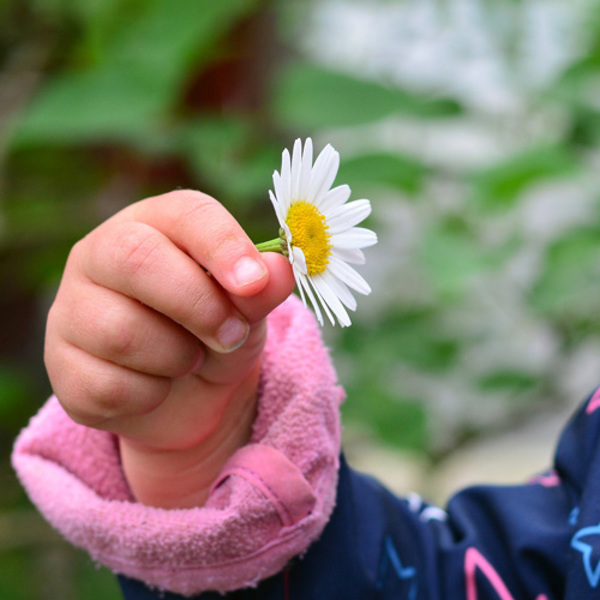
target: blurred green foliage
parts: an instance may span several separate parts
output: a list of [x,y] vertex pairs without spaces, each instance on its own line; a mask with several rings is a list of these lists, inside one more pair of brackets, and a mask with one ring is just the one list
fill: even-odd
[[452,99],[434,98],[407,92],[401,89],[322,68],[312,64],[297,63],[289,66],[281,78],[275,98],[274,106],[276,113],[282,121],[301,130],[317,130],[321,128],[352,126],[371,122],[396,114],[407,114],[413,117],[433,118],[453,116],[461,112],[460,105]]
[[474,201],[484,207],[505,209],[519,200],[522,194],[529,188],[541,181],[554,178],[558,179],[576,175],[584,168],[575,150],[566,144],[552,146],[539,146],[526,149],[472,175],[473,197]]
[[545,317],[560,326],[565,335],[565,341],[572,344],[591,334],[598,334],[598,316],[600,312],[600,297],[598,293],[598,282],[600,278],[600,228],[587,225],[573,231],[572,235],[559,239],[548,248],[547,261],[540,281],[532,291],[531,300],[533,308]]
[[[343,156],[338,181],[350,183],[355,196],[371,198],[375,210],[369,226],[379,231],[381,244],[369,252],[365,272],[375,291],[369,299],[360,299],[355,323],[349,330],[325,330],[349,398],[343,409],[348,423],[365,428],[383,441],[438,461],[466,438],[510,425],[543,406],[563,402],[569,371],[585,348],[600,366],[600,220],[597,167],[600,132],[600,24],[596,17],[579,19],[576,46],[550,78],[536,86],[514,75],[519,103],[513,111],[485,110],[457,85],[410,81],[361,68],[344,66],[308,45],[319,2],[287,3],[274,0],[3,0],[0,4],[0,302],[0,442],[7,457],[13,438],[49,391],[41,362],[43,319],[71,245],[100,222],[130,202],[177,187],[199,187],[223,201],[257,241],[270,238],[277,225],[266,196],[282,150],[297,135],[311,135],[320,145],[332,140]],[[518,74],[519,47],[527,47],[522,18],[528,2],[481,2],[478,6],[501,65]],[[44,597],[27,574],[39,553],[35,547],[3,552],[0,596],[7,599]],[[118,598],[113,578],[78,558],[73,560],[73,584],[62,591],[62,598]],[[8,512],[28,505],[13,480],[0,504]],[[471,130],[485,131],[488,154],[469,150],[465,140]],[[454,128],[454,147],[442,134]],[[440,24],[452,12],[438,8]],[[598,3],[590,2],[589,15],[597,14]],[[509,20],[497,21],[499,6]],[[374,11],[387,3],[371,0]]]

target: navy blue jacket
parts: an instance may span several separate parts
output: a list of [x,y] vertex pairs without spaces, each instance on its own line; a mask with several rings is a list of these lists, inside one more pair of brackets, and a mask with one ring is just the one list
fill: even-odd
[[[354,472],[342,458],[336,508],[320,539],[311,546],[305,556],[296,560],[283,572],[260,583],[257,588],[237,591],[226,596],[228,600],[329,600],[581,600],[600,598],[600,402],[594,396],[582,407],[567,426],[559,442],[553,470],[527,484],[512,486],[475,486],[460,492],[451,499],[445,512],[413,499],[398,499],[370,477]],[[126,600],[181,600],[182,596],[151,591],[140,582],[120,576],[120,583]],[[195,597],[199,600],[218,600],[224,597],[216,593],[206,593]]]

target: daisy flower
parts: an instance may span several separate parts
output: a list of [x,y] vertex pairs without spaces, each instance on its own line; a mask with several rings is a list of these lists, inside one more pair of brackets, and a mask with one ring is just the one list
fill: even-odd
[[352,292],[368,295],[371,290],[366,282],[350,264],[363,264],[365,260],[362,249],[378,242],[374,231],[356,226],[371,213],[370,201],[363,199],[347,203],[351,191],[348,185],[342,185],[331,188],[339,168],[339,154],[328,144],[313,163],[313,150],[312,141],[309,137],[302,148],[301,140],[296,140],[291,157],[287,149],[283,150],[281,171],[273,174],[273,191],[268,191],[280,226],[280,238],[256,246],[262,251],[273,250],[284,253],[292,265],[298,290],[305,305],[308,296],[319,322],[323,325],[323,312],[334,325],[336,318],[342,327],[352,324],[347,309],[354,311],[357,303]]

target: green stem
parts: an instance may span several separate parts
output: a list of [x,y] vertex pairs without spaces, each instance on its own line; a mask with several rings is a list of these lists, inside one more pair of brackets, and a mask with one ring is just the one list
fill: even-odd
[[281,238],[277,238],[272,240],[256,244],[256,248],[261,252],[278,252],[283,254],[282,242]]

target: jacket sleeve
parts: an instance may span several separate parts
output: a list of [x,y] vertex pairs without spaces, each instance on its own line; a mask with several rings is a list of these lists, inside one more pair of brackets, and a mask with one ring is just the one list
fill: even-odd
[[224,592],[250,586],[279,572],[291,558],[302,553],[320,535],[334,508],[339,462],[340,441],[339,404],[344,398],[313,315],[293,296],[270,315],[259,392],[258,412],[250,443],[233,454],[214,483],[207,503],[202,508],[169,510],[145,506],[133,501],[120,465],[117,441],[111,434],[81,426],[70,420],[56,398],[51,398],[17,438],[11,462],[31,499],[46,519],[70,542],[87,550],[95,561],[127,577],[145,582],[149,588],[190,596],[208,590]]
[[[553,469],[521,485],[507,486],[477,486],[463,490],[451,499],[445,511],[429,505],[416,496],[397,498],[368,476],[355,472],[341,459],[336,507],[320,538],[312,544],[304,556],[295,558],[279,573],[260,582],[257,587],[238,591],[227,597],[233,600],[363,600],[370,598],[385,600],[580,600],[598,598],[600,578],[600,393],[599,389],[585,403],[566,427],[558,445]],[[150,600],[160,598],[139,582],[121,577],[121,585],[127,600]],[[210,593],[199,596],[199,600],[217,600],[220,595]],[[164,600],[175,600],[176,596],[166,596]]]
[[133,501],[121,471],[115,439],[108,434],[74,424],[52,398],[17,439],[12,462],[30,497],[45,517],[71,542],[86,549],[95,560],[118,573],[127,599],[198,597],[213,600],[226,591],[233,600],[311,599],[476,600],[583,600],[597,597],[600,580],[600,467],[598,435],[600,428],[600,392],[595,391],[569,423],[559,442],[553,470],[523,485],[499,487],[477,486],[458,493],[443,511],[414,497],[397,498],[369,477],[354,472],[339,460],[339,405],[343,395],[311,314],[292,298],[270,316],[257,419],[250,445],[237,452],[218,477],[207,505],[199,509],[167,510],[146,507]]

